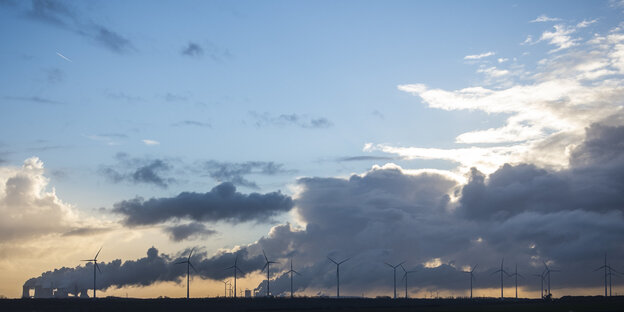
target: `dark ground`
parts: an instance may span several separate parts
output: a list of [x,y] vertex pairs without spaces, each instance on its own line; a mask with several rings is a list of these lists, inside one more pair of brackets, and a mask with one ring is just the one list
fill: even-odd
[[596,297],[565,297],[548,302],[536,299],[507,299],[503,301],[499,299],[392,299],[375,299],[353,298],[336,299],[328,298],[259,298],[247,299],[243,298],[235,299],[230,298],[182,299],[128,299],[124,298],[72,299],[6,299],[0,300],[0,311],[113,311],[117,312],[126,311],[147,311],[151,312],[166,311],[344,311],[567,311],[624,311],[624,296],[610,298]]

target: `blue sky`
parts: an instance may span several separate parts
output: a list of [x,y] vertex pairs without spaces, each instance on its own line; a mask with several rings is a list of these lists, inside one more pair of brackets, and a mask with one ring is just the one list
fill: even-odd
[[[503,164],[529,164],[554,172],[568,169],[570,152],[584,141],[586,128],[617,114],[622,103],[594,99],[599,93],[619,95],[621,58],[610,52],[619,42],[608,35],[619,34],[623,6],[615,1],[169,1],[158,2],[134,1],[0,1],[0,111],[0,165],[6,182],[30,157],[37,157],[46,169],[39,176],[43,193],[55,190],[54,196],[82,227],[114,228],[113,232],[129,231],[111,210],[124,199],[173,197],[182,192],[206,193],[222,182],[232,182],[242,194],[280,192],[296,199],[303,196],[301,178],[347,178],[353,174],[367,175],[374,166],[396,166],[417,175],[424,170],[453,178],[459,188],[467,182],[471,166],[491,175]],[[251,244],[277,224],[288,222],[303,225],[310,223],[296,213],[275,213],[270,220],[237,223],[237,235],[210,242],[210,236],[183,241],[184,247],[206,244],[210,256],[216,249]],[[151,244],[142,233],[116,254],[122,259],[139,257]],[[566,96],[549,94],[552,89],[571,90],[581,100],[560,111],[554,106]],[[224,220],[203,223],[220,233],[231,224]],[[160,249],[173,254],[183,248],[164,241]],[[461,205],[461,196],[450,190],[451,206]],[[597,113],[576,113],[580,104],[595,109]],[[566,145],[543,145],[563,136]],[[158,232],[161,227],[179,220],[142,229]],[[139,250],[126,257],[122,250]],[[0,289],[9,295],[12,284]],[[579,68],[579,72],[565,72],[566,68]],[[601,47],[599,39],[614,46]],[[30,275],[50,268],[41,266]],[[14,273],[11,281],[25,278]],[[6,252],[15,246],[5,242]]]

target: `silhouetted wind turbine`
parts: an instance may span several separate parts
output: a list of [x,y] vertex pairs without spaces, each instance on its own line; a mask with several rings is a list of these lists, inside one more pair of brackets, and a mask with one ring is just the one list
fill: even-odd
[[229,280],[226,280],[222,281],[224,284],[224,297],[227,297],[227,286],[230,282]]
[[515,298],[518,299],[518,276],[523,277],[522,275],[517,272],[517,263],[515,267],[515,272],[512,274],[508,276],[512,277],[510,276],[515,276]]
[[598,271],[599,270],[604,269],[604,274],[605,274],[604,278],[605,290],[605,297],[607,297],[607,277],[609,280],[609,296],[611,296],[611,290],[612,286],[611,282],[611,278],[613,274],[612,271],[619,273],[619,272],[615,270],[607,264],[607,253],[605,253],[604,261],[604,265],[594,270],[594,271]]
[[402,262],[394,266],[386,262],[385,264],[393,269],[394,277],[394,299],[396,299],[396,268],[402,265],[405,261]]
[[289,273],[290,275],[290,282],[291,294],[291,298],[293,298],[293,273],[298,275],[302,275],[301,274],[293,269],[293,266],[292,259],[291,257],[290,270],[285,273]]
[[551,295],[551,287],[550,278],[551,272],[561,272],[558,270],[551,270],[547,265],[545,261],[543,261],[543,263],[545,267],[545,271],[546,275],[548,278],[547,285],[548,291],[548,295]]
[[267,270],[267,296],[270,296],[270,264],[276,264],[280,262],[270,261],[269,261],[263,249],[263,254],[266,262],[261,272],[264,271],[265,267]]
[[544,296],[544,274],[543,272],[540,274],[532,274],[535,276],[540,277],[541,281],[541,297],[543,300]]
[[331,258],[329,257],[327,257],[330,261],[337,265],[337,297],[338,299],[340,295],[339,288],[339,280],[340,282],[339,276],[339,272],[340,264],[341,264],[349,260],[351,258],[344,259],[343,261],[337,262]]
[[80,261],[93,262],[94,264],[94,281],[93,298],[96,298],[96,270],[101,272],[101,271],[97,263],[97,258],[102,248],[102,246],[98,251],[93,259],[83,260]]
[[190,252],[188,257],[187,260],[183,261],[176,262],[175,264],[187,264],[187,299],[189,299],[190,293],[190,268],[192,267],[195,272],[197,272],[197,271],[194,267],[190,261],[190,259],[194,250],[194,247]]
[[409,273],[413,273],[417,271],[414,270],[408,271],[401,265],[402,270],[403,268],[404,273],[403,278],[405,281],[405,296],[406,300],[408,298],[408,294],[407,279]]
[[503,290],[504,286],[503,281],[503,274],[505,274],[508,276],[510,276],[510,274],[504,270],[503,265],[504,261],[504,257],[501,262],[501,266],[500,269],[492,273],[493,274],[500,272],[501,288],[501,300],[504,299],[504,294]]
[[234,293],[234,298],[236,298],[236,289],[237,275],[237,271],[238,271],[244,274],[243,271],[238,268],[237,264],[238,254],[236,256],[234,265],[225,269],[225,270],[230,269],[234,269],[234,290],[233,295]]
[[469,273],[470,275],[470,299],[474,298],[473,297],[473,280],[475,280],[473,273],[476,268],[479,265],[477,264],[469,271],[464,271],[464,273]]

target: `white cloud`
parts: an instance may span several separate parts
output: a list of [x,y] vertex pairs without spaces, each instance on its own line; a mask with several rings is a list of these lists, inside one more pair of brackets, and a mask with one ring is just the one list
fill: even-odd
[[510,73],[508,70],[504,70],[498,69],[495,67],[491,67],[487,68],[481,68],[477,70],[478,73],[482,73],[488,76],[493,77],[499,77],[507,75]]
[[161,143],[155,140],[147,139],[143,139],[142,141],[144,144],[149,146],[158,145]]
[[493,77],[507,78],[490,87],[479,85],[453,90],[431,88],[423,84],[411,84],[399,85],[398,89],[420,97],[428,107],[446,110],[482,111],[491,114],[509,114],[504,125],[483,129],[477,129],[458,134],[455,143],[472,145],[479,144],[492,144],[496,146],[472,146],[446,149],[394,146],[390,144],[366,144],[365,149],[369,151],[377,150],[398,155],[410,159],[441,159],[457,163],[460,172],[474,166],[486,172],[491,172],[502,164],[526,162],[549,168],[567,168],[569,152],[583,137],[584,129],[594,123],[608,121],[617,125],[624,116],[624,36],[618,28],[603,36],[597,36],[589,41],[581,43],[572,38],[560,39],[575,30],[564,26],[555,26],[556,32],[543,36],[541,40],[549,40],[560,47],[575,47],[564,54],[545,58],[540,61],[537,71],[531,74],[523,73],[522,80],[512,78],[521,76],[492,67],[479,69],[478,72],[486,74],[485,84]]
[[561,21],[561,19],[559,18],[555,18],[546,16],[546,15],[543,14],[539,16],[536,19],[529,21],[530,23],[543,22],[554,22]]
[[584,28],[588,26],[597,22],[598,20],[599,19],[594,19],[592,20],[584,20],[576,25],[577,28]]
[[490,51],[484,53],[473,55],[467,55],[463,58],[466,60],[476,60],[491,56],[495,55],[495,52]]
[[548,41],[549,44],[557,46],[557,48],[550,51],[551,53],[555,52],[572,47],[577,45],[579,40],[578,38],[572,38],[570,35],[576,31],[576,28],[559,24],[554,26],[554,31],[547,31],[543,32],[539,40],[540,41]]
[[506,58],[499,58],[497,59],[498,63],[503,63],[508,61],[510,59]]
[[34,157],[25,160],[21,168],[4,167],[0,168],[0,216],[0,237],[3,242],[10,241],[28,239],[51,234],[58,234],[69,230],[76,220],[76,216],[73,212],[71,206],[58,198],[54,189],[47,190],[49,181],[44,175],[44,165],[38,158]]

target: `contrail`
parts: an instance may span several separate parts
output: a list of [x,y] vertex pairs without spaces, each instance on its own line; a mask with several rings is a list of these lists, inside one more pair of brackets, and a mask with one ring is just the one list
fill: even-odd
[[66,61],[73,62],[72,60],[62,54],[58,52],[56,52],[57,55],[62,58],[66,60]]

